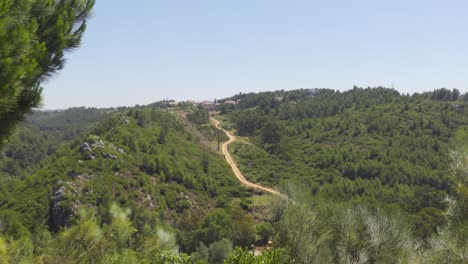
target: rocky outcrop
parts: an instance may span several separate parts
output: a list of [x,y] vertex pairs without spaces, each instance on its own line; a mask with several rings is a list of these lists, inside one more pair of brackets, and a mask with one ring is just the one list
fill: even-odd
[[88,142],[84,142],[80,147],[80,152],[83,153],[84,158],[87,160],[91,160],[95,159],[95,155],[94,154],[93,149],[89,143]]
[[50,198],[50,225],[53,230],[58,230],[61,228],[70,226],[72,218],[77,214],[79,208],[82,204],[79,198],[83,193],[84,188],[87,182],[95,176],[88,174],[79,174],[79,175],[75,173],[74,180],[66,182],[59,181],[57,187],[55,187]]
[[61,228],[70,226],[70,221],[72,217],[73,213],[73,208],[67,202],[67,196],[68,192],[66,187],[62,185],[54,190],[50,199],[51,203],[50,213],[51,227],[56,230],[58,230]]
[[[96,141],[93,140],[94,143],[90,144],[89,142],[84,142],[80,147],[80,151],[83,155],[84,159],[88,160],[92,160],[96,158],[99,152],[98,149],[104,150],[106,149],[106,144],[101,139],[97,139]],[[106,152],[101,152],[103,158],[106,159],[111,159],[115,160],[118,158],[116,155]],[[112,151],[116,151],[122,154],[124,153],[124,150],[120,148],[116,148],[113,144],[108,144],[108,149]]]
[[92,152],[93,152],[93,151],[89,143],[87,142],[85,142],[81,145],[80,150],[82,152],[86,152],[84,151]]
[[97,148],[104,149],[105,147],[105,145],[103,141],[101,140],[96,141],[93,145],[92,143],[92,146],[93,148]]
[[113,160],[117,159],[117,156],[116,156],[112,154],[110,154],[103,152],[102,154],[103,158],[108,159],[113,159]]

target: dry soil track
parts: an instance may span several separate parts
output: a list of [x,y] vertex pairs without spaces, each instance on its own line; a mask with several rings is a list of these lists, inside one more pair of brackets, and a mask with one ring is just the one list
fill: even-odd
[[273,189],[248,181],[243,175],[237,166],[234,160],[230,154],[228,150],[228,145],[236,140],[236,137],[227,131],[221,128],[219,124],[221,123],[218,120],[211,118],[212,123],[219,129],[223,131],[229,138],[229,140],[223,143],[222,142],[221,151],[225,158],[227,162],[231,167],[236,177],[240,182],[246,186],[264,191],[283,198],[287,198],[287,196]]

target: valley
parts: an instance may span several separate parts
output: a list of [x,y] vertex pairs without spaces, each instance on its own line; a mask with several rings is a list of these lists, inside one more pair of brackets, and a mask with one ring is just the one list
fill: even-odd
[[468,1],[155,1],[43,0],[0,0],[0,264],[330,264],[468,264],[468,101],[466,12]]
[[[35,112],[26,120],[1,153],[0,222],[1,241],[9,261],[28,263],[38,258],[46,264],[58,260],[65,262],[134,263],[142,259],[151,263],[311,263],[393,263],[399,260],[436,263],[447,258],[453,263],[463,263],[466,255],[466,180],[468,128],[467,102],[438,100],[434,95],[448,90],[408,96],[387,88],[356,88],[347,91],[315,90],[313,97],[308,90],[280,91],[240,95],[220,100],[214,111],[195,104],[159,102],[145,106],[99,109],[78,108],[52,112]],[[440,245],[454,245],[449,249]]]

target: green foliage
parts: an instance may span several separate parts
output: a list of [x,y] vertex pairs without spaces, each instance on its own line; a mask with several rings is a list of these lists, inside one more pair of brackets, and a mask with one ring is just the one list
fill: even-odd
[[464,234],[456,231],[443,230],[436,236],[431,237],[429,241],[429,246],[430,250],[424,254],[422,258],[427,259],[431,261],[431,263],[466,263],[468,260],[468,248],[466,232],[466,225]]
[[281,126],[278,122],[268,121],[263,126],[260,131],[260,135],[262,143],[267,144],[276,144],[280,142],[282,138],[282,130]]
[[207,110],[201,105],[199,105],[194,111],[188,114],[187,113],[187,118],[192,122],[198,125],[201,125],[209,123],[209,114]]
[[250,252],[246,249],[241,249],[243,248],[238,247],[234,252],[230,254],[228,258],[223,262],[226,264],[278,264],[289,263],[287,254],[285,250],[281,249],[276,249],[264,251],[259,255],[256,256]]
[[197,249],[191,256],[194,262],[197,263],[207,263],[209,258],[209,253],[208,248],[204,243],[200,243],[199,247]]
[[232,234],[231,217],[225,210],[221,209],[215,209],[205,217],[203,222],[198,232],[199,236],[201,240],[204,244],[209,245],[214,242],[221,240],[223,238],[231,238]]
[[5,264],[9,262],[8,250],[8,246],[5,240],[1,237],[0,238],[0,262],[1,264]]
[[190,264],[192,263],[189,256],[188,256],[184,254],[178,254],[171,252],[163,252],[163,253],[156,255],[151,262],[151,263],[158,264],[164,264],[168,263],[179,264]]
[[222,264],[227,257],[228,257],[232,250],[232,243],[229,239],[223,238],[222,240],[215,242],[210,245],[208,249],[209,255],[209,263],[214,264]]
[[95,123],[103,119],[106,115],[107,110],[90,108],[72,108],[64,111],[47,111],[35,112],[27,116],[26,120],[19,127],[17,132],[10,138],[10,142],[0,151],[0,167],[6,175],[24,177],[37,169],[38,164],[55,153],[61,144],[69,143],[79,136],[86,132]]
[[234,209],[233,212],[234,219],[233,224],[233,234],[232,238],[235,245],[240,245],[238,246],[246,247],[250,246],[256,241],[256,237],[257,233],[255,227],[255,222],[251,214],[249,214],[245,211],[239,207]]
[[256,230],[259,237],[259,240],[264,243],[268,242],[269,239],[273,237],[274,233],[274,230],[271,224],[267,222],[263,222],[256,225]]
[[225,133],[224,133],[220,130],[215,128],[213,125],[209,124],[205,124],[205,125],[198,126],[197,128],[206,139],[217,142],[219,136],[220,143],[228,140],[229,139]]
[[286,201],[278,208],[278,221],[275,225],[278,232],[275,238],[276,246],[284,248],[287,252],[289,257],[288,263],[462,263],[467,260],[468,254],[466,243],[466,237],[458,231],[442,230],[427,239],[425,243],[413,236],[404,218],[398,214],[390,215],[380,210],[371,210],[367,207],[360,205],[350,207],[345,203],[332,203],[322,200],[320,201],[296,189],[291,199]]
[[177,253],[178,251],[178,247],[176,243],[176,238],[174,234],[159,227],[154,229],[152,229],[150,225],[146,224],[144,226],[145,232],[141,232],[138,243],[139,244],[137,248],[140,253],[141,251],[145,259],[151,259],[152,257],[161,253],[165,253],[166,254],[170,252]]
[[[148,235],[133,236],[133,223],[128,219],[129,209],[124,209],[114,204],[109,208],[113,218],[109,225],[102,224],[96,216],[96,212],[93,208],[85,207],[80,208],[79,217],[75,225],[61,230],[58,234],[52,235],[47,232],[40,233],[32,239],[27,237],[8,241],[0,236],[0,263],[10,260],[14,263],[128,263],[172,263],[192,263],[187,255],[178,253],[174,248],[175,243],[172,234],[160,228],[156,232],[158,237],[155,241],[151,231]],[[151,247],[135,247],[148,240],[155,242]],[[134,240],[135,244],[127,243],[130,238]]]
[[[82,131],[71,142],[64,139],[62,146],[55,146],[57,150],[45,158],[21,179],[0,175],[5,184],[0,185],[0,232],[16,240],[47,230],[57,232],[62,229],[67,231],[68,242],[62,245],[86,244],[81,240],[77,242],[71,237],[94,237],[89,234],[105,233],[99,246],[93,246],[93,242],[87,243],[90,247],[77,247],[77,251],[92,252],[106,246],[114,248],[113,252],[105,256],[107,262],[133,261],[136,253],[128,249],[134,249],[144,253],[135,257],[150,259],[164,251],[177,252],[178,248],[190,254],[205,238],[199,236],[204,228],[217,231],[216,225],[202,224],[205,217],[215,206],[215,197],[224,197],[224,203],[220,209],[226,214],[218,225],[220,232],[212,238],[206,232],[207,245],[227,237],[232,239],[232,211],[224,210],[230,206],[231,197],[248,195],[235,179],[229,167],[219,155],[210,152],[195,142],[187,140],[187,133],[179,120],[172,114],[141,107],[114,112]],[[93,206],[95,215],[85,224],[90,228],[81,228],[81,218],[78,209],[83,205]],[[55,126],[54,122],[47,123],[48,118],[43,118],[41,126]],[[161,133],[165,133],[164,144],[158,142]],[[44,130],[45,136],[58,130]],[[37,123],[29,125],[37,130]],[[176,236],[164,230],[173,230]],[[128,208],[132,211],[123,210],[118,207]],[[138,120],[144,123],[143,127],[138,124]]]
[[[236,143],[231,150],[242,170],[249,179],[273,185],[301,186],[288,192],[291,198],[274,211],[272,223],[265,222],[246,188],[241,187],[220,155],[208,151],[187,135],[214,135],[210,125],[194,126],[183,122],[174,115],[147,107],[123,109],[104,115],[89,109],[79,109],[66,113],[40,113],[19,133],[17,145],[5,148],[8,161],[17,158],[0,177],[0,259],[16,263],[84,262],[107,263],[250,263],[465,263],[467,259],[466,242],[466,162],[467,122],[463,102],[458,101],[459,107],[426,95],[401,96],[391,89],[355,89],[344,93],[327,90],[303,90],[238,96],[239,104],[226,109],[229,119],[237,125],[245,125],[244,132],[251,144]],[[232,246],[265,246],[270,238],[274,242],[259,257],[239,248],[232,252]],[[39,157],[27,159],[28,143],[41,151]],[[79,129],[70,122],[62,126],[58,120],[67,120],[67,115],[87,129]],[[95,118],[85,119],[81,113],[96,114]],[[57,134],[60,139],[53,145],[52,140]],[[246,114],[248,123],[239,122]],[[47,152],[45,146],[53,146],[53,151]]]
[[451,221],[450,223],[454,228],[459,228],[468,236],[468,214],[468,126],[458,130],[456,135],[454,141],[451,153],[452,163],[452,185],[453,192],[450,194],[454,197],[452,198],[448,212]]
[[265,119],[262,115],[262,114],[257,111],[248,109],[242,112],[238,115],[234,117],[235,122],[237,127],[237,131],[239,135],[244,136],[251,136],[256,130],[260,129],[265,121]]
[[[79,219],[77,225],[62,231],[60,235],[60,243],[57,243],[57,252],[58,258],[65,260],[70,258],[78,261],[88,262],[101,257],[101,251],[105,243],[104,240],[104,233],[99,224],[96,217],[96,212],[90,208],[84,208],[80,210]],[[49,254],[46,258],[51,260],[57,256],[51,256],[53,252],[46,252]],[[82,253],[86,252],[86,254]]]
[[72,139],[76,135],[80,134],[87,127],[101,120],[109,114],[107,113],[117,111],[113,108],[107,109],[87,108],[83,107],[78,107],[74,108],[70,108],[65,110],[47,111],[36,111],[27,116],[26,122],[38,128],[42,131],[64,131],[63,139]]
[[112,239],[118,248],[121,249],[127,248],[131,246],[131,238],[133,233],[137,231],[132,225],[129,219],[130,209],[123,209],[119,208],[119,206],[115,204],[111,204],[110,213],[112,217],[112,223],[109,227],[109,232]]
[[317,90],[278,91],[238,96],[241,102],[228,112],[227,118],[235,123],[238,134],[250,136],[250,144],[236,144],[230,149],[242,171],[249,180],[271,186],[286,185],[291,182],[304,186],[314,196],[352,204],[364,204],[392,212],[396,210],[404,214],[412,225],[414,233],[423,238],[428,238],[438,230],[445,222],[443,214],[448,205],[443,199],[453,190],[450,167],[450,149],[454,136],[461,127],[468,124],[468,117],[465,113],[466,104],[459,102],[451,104],[446,101],[458,99],[459,92],[442,89],[429,93],[410,95],[400,95],[397,91],[380,87],[363,89],[357,87],[345,92],[321,89]]
[[2,147],[19,121],[23,120],[25,115],[40,104],[42,90],[40,82],[59,71],[64,65],[64,53],[79,46],[81,39],[86,27],[86,21],[94,4],[94,0],[66,1],[41,1],[37,0],[33,1],[23,0],[19,1],[4,1],[0,6],[0,95],[0,147]]
[[440,88],[442,89],[437,89],[432,92],[428,92],[422,93],[422,97],[438,101],[457,101],[460,95],[460,91],[457,89],[450,90],[445,88]]

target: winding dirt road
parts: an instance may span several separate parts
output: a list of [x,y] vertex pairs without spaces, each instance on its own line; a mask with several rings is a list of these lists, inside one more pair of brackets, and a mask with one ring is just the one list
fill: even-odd
[[264,191],[283,198],[287,198],[287,196],[273,189],[266,187],[260,185],[249,181],[245,178],[237,166],[234,160],[230,154],[228,150],[228,145],[235,141],[236,137],[227,131],[221,128],[218,120],[211,118],[212,123],[219,129],[223,131],[229,138],[229,140],[223,143],[222,142],[221,151],[225,158],[227,162],[231,167],[236,177],[240,182],[246,186]]

